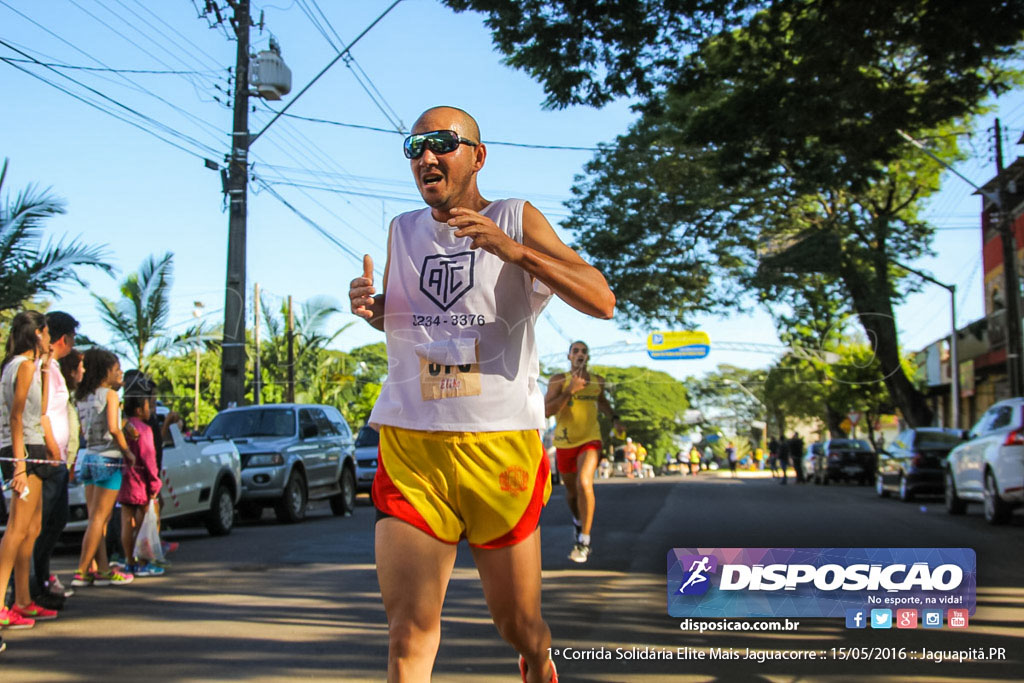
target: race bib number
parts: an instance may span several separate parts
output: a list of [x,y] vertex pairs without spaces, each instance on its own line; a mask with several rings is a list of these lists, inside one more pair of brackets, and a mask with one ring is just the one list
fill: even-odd
[[481,395],[481,382],[479,364],[473,363],[458,365],[447,365],[431,362],[420,356],[420,367],[421,395],[423,400],[434,400],[459,397]]

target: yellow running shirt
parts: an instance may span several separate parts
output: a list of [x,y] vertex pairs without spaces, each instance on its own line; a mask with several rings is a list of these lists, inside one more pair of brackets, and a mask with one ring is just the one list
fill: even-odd
[[[567,403],[556,415],[556,425],[552,444],[557,448],[571,448],[601,439],[600,427],[597,418],[598,400],[602,392],[601,384],[593,380],[595,375],[591,374],[591,379],[583,389],[571,397]],[[563,378],[564,391],[568,392],[571,379],[571,373],[564,373]]]

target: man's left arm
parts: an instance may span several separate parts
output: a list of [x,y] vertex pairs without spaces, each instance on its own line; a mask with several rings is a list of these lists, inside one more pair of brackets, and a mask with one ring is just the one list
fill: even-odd
[[454,208],[448,224],[456,228],[455,237],[472,237],[474,248],[482,248],[507,262],[517,265],[549,287],[556,295],[577,310],[600,319],[609,319],[614,315],[615,298],[603,275],[560,240],[549,223],[540,211],[527,202],[523,210],[523,241],[520,245],[497,227],[492,220],[474,211],[463,208]]

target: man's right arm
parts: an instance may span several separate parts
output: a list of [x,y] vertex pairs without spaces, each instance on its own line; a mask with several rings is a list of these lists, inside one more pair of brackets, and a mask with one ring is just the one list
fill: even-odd
[[390,255],[391,237],[394,225],[394,219],[389,227],[387,243],[387,254],[382,283],[382,291],[375,296],[377,290],[373,287],[373,262],[371,257],[366,253],[363,258],[363,275],[352,280],[350,284],[350,309],[352,313],[367,320],[369,324],[377,330],[384,331],[385,293],[387,287],[390,261]]
[[550,380],[545,398],[545,417],[550,417],[557,414],[568,402],[571,396],[565,384],[565,375],[557,375]]

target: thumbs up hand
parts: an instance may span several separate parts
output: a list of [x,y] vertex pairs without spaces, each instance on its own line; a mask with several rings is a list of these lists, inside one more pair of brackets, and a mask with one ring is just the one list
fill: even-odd
[[373,285],[373,260],[367,253],[363,258],[363,275],[352,280],[350,284],[351,313],[369,320],[374,317],[374,312],[369,308],[374,302],[373,295],[376,291]]

